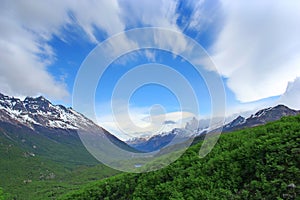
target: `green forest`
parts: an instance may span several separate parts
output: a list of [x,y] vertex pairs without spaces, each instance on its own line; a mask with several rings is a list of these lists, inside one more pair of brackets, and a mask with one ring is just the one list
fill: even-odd
[[[203,199],[300,199],[300,115],[291,117],[284,117],[280,120],[265,125],[222,134],[213,150],[205,157],[200,159],[198,154],[202,141],[198,142],[189,148],[178,160],[167,167],[157,171],[139,174],[118,172],[99,165],[95,167],[89,167],[68,173],[59,183],[57,179],[32,182],[18,191],[22,190],[35,193],[30,199],[87,199],[124,200],[133,199],[137,200],[148,199],[180,199],[184,200]],[[0,189],[0,200],[5,197],[9,199],[14,196],[4,189]],[[93,180],[93,178],[102,177],[102,180]],[[114,176],[108,177],[109,173]]]
[[158,171],[139,174],[122,174],[93,183],[77,191],[65,195],[60,199],[104,199],[109,200],[134,199],[138,200],[145,199],[180,199],[184,200],[203,199],[300,199],[300,116],[294,117],[284,117],[279,121],[266,124],[267,125],[242,130],[231,133],[222,134],[217,144],[212,151],[205,158],[199,159],[198,154],[201,142],[189,148],[182,157],[172,164],[165,168]]

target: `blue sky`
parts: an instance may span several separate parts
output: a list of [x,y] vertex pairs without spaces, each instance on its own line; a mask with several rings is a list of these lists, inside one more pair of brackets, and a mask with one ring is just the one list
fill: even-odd
[[[186,44],[184,36],[188,36],[203,46],[215,64],[214,68],[202,60],[202,68],[210,73],[219,74],[223,82],[226,96],[226,117],[281,103],[285,104],[293,108],[300,108],[298,91],[300,87],[299,81],[300,73],[300,27],[300,6],[298,1],[279,1],[275,3],[271,0],[263,1],[231,1],[223,0],[179,1],[175,0],[153,1],[113,0],[115,1],[85,1],[79,2],[67,1],[39,2],[1,1],[0,12],[0,46],[1,50],[0,63],[0,92],[17,97],[44,95],[55,103],[72,107],[72,98],[75,80],[80,67],[91,51],[104,41],[115,35],[134,28],[157,27],[176,31],[183,36],[171,42],[174,48],[180,48]],[[164,120],[180,121],[183,116],[190,118],[194,114],[200,118],[208,118],[211,113],[211,101],[208,89],[203,78],[198,74],[189,61],[160,49],[140,49],[122,56],[113,62],[102,77],[95,92],[96,114],[100,124],[122,138],[126,138],[121,132],[134,136],[140,134],[153,134],[155,131],[149,127],[148,117],[153,105],[161,105],[165,114]],[[189,81],[196,95],[200,112],[192,112],[180,108],[180,102],[169,88],[154,84],[148,84],[135,91],[130,99],[118,99],[119,107],[126,106],[116,115],[123,116],[129,110],[132,121],[142,125],[143,131],[134,128],[126,119],[121,123],[124,129],[120,131],[114,122],[110,105],[113,90],[121,77],[136,67],[148,63],[159,63],[174,69]],[[134,38],[126,37],[113,47],[114,51],[135,43]],[[176,80],[170,76],[165,76],[169,82],[176,86]],[[159,128],[160,132],[174,127]],[[145,133],[144,127],[150,128]]]

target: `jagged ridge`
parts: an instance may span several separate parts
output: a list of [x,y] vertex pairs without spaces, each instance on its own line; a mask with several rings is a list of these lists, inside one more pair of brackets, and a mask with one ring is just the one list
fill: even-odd
[[67,108],[61,105],[53,105],[52,103],[42,96],[36,98],[30,97],[26,97],[23,101],[17,98],[6,96],[0,93],[0,120],[16,124],[21,124],[34,129],[34,125],[38,125],[51,128],[72,129],[76,129],[83,128],[87,126],[97,126],[92,121],[82,115],[71,108]]

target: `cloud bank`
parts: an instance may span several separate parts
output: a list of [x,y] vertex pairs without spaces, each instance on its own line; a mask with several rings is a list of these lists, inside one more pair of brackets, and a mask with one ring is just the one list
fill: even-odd
[[300,77],[298,77],[293,81],[288,83],[288,85],[285,92],[281,96],[279,99],[279,103],[285,104],[291,108],[295,109],[300,110]]
[[[64,23],[63,20],[64,11],[58,6],[56,9],[56,3],[47,6],[42,2],[24,2],[4,1],[1,3],[0,14],[0,73],[0,90],[6,94],[19,96],[26,95],[35,95],[43,93],[56,98],[62,98],[67,96],[68,94],[64,83],[60,82],[48,73],[46,67],[50,64],[55,61],[54,49],[46,43],[48,41],[53,33],[59,33],[59,27]],[[51,11],[56,10],[56,12]]]
[[[85,1],[59,1],[55,0],[50,3],[45,1],[38,2],[31,0],[25,2],[19,1],[10,1],[2,1],[0,11],[0,48],[1,52],[0,59],[0,90],[8,95],[20,96],[44,94],[52,99],[63,99],[69,95],[64,82],[53,75],[49,73],[48,67],[55,62],[57,58],[53,47],[49,45],[50,40],[55,36],[68,43],[68,32],[72,27],[82,31],[89,42],[96,44],[100,41],[97,35],[99,31],[108,37],[128,29],[142,26],[156,26],[174,29],[180,31],[176,23],[177,18],[176,13],[177,1],[144,1],[138,5],[135,1],[119,1],[115,0],[109,1],[104,0],[98,1],[91,0]],[[133,43],[128,38],[124,38],[118,45],[114,45],[114,50]]]
[[300,75],[300,42],[299,38],[300,32],[300,1],[275,1],[270,0],[264,1],[231,1],[223,0],[222,2],[225,15],[225,19],[223,27],[210,51],[220,73],[227,78],[227,85],[235,94],[238,100],[242,102],[248,102],[258,100],[269,97],[281,95],[285,90],[288,82],[293,80]]
[[[173,112],[167,112],[166,111],[159,109],[163,107],[139,107],[127,105],[127,102],[119,101],[117,104],[117,109],[113,115],[111,108],[111,103],[109,102],[97,105],[96,110],[102,111],[97,113],[97,123],[110,132],[113,133],[123,140],[127,140],[133,137],[139,137],[150,136],[173,130],[175,128],[182,128],[195,116],[193,113],[181,111]],[[116,120],[116,116],[118,116],[118,120]]]
[[[217,40],[213,42],[209,50],[222,76],[226,78],[228,87],[233,91],[239,101],[244,102],[250,102],[273,96],[279,96],[284,93],[281,98],[288,102],[287,98],[292,98],[286,91],[289,82],[293,82],[300,74],[300,42],[299,38],[300,32],[300,1],[275,1],[270,0],[262,1],[237,1],[222,0],[212,5],[207,1],[188,1],[182,2],[174,0],[151,1],[146,0],[138,4],[132,0],[95,1],[91,0],[78,2],[70,1],[36,1],[30,0],[25,2],[5,0],[1,2],[0,13],[0,91],[10,95],[19,96],[43,94],[53,99],[63,99],[69,95],[64,82],[49,72],[49,66],[56,62],[57,58],[54,47],[48,44],[55,35],[64,41],[68,42],[67,30],[72,28],[81,29],[87,41],[96,45],[99,41],[98,35],[99,31],[107,37],[128,29],[145,26],[164,27],[180,32],[191,30],[201,32],[211,25],[217,25],[212,20],[220,20],[220,14],[224,21],[219,33],[215,33]],[[165,38],[164,42],[172,44],[175,49],[184,49],[186,44],[184,40],[177,38],[169,38],[163,35],[156,36]],[[117,46],[121,48],[127,45],[134,45],[130,38],[124,38]],[[182,13],[180,9],[184,3],[189,9]],[[149,58],[155,60],[152,54],[148,54]],[[183,25],[179,26],[179,20]]]
[[48,44],[55,35],[64,41],[68,41],[65,31],[70,26],[76,26],[82,29],[90,42],[97,43],[96,33],[97,29],[102,30],[109,35],[117,33],[124,30],[124,26],[119,17],[119,7],[117,1],[82,1],[78,2],[72,1],[51,1],[51,3],[44,1],[2,1],[0,9],[0,86],[0,91],[10,95],[19,96],[25,96],[29,95],[33,96],[41,94],[45,95],[52,99],[64,99],[69,96],[65,83],[49,73],[48,67],[56,61],[55,49]]

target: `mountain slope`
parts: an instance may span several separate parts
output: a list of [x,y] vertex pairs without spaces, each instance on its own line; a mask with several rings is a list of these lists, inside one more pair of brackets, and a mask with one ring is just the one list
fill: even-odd
[[[69,149],[69,146],[64,146],[54,143],[47,143],[48,140],[42,139],[43,144],[49,148],[51,145],[51,150],[56,149],[60,153],[50,154],[48,151],[45,157],[42,152],[39,151],[35,154],[35,150],[29,142],[32,141],[31,137],[27,137],[23,141],[23,145],[20,145],[15,138],[9,138],[5,135],[8,135],[7,130],[4,134],[2,129],[0,131],[0,187],[2,187],[6,193],[10,194],[8,199],[19,199],[23,200],[28,199],[52,199],[59,195],[71,190],[80,188],[79,185],[86,183],[92,180],[98,180],[119,173],[119,172],[103,165],[98,163],[86,150],[82,149],[77,144],[77,150]],[[69,153],[75,153],[79,156],[70,157]],[[37,135],[32,135],[36,140],[40,140],[41,138],[36,139]],[[23,134],[21,134],[15,137],[19,137]],[[33,133],[27,133],[30,135]],[[38,145],[36,148],[40,148]]]
[[[73,171],[79,168],[86,168],[87,177],[82,177],[82,183],[89,177],[89,169],[97,165],[97,176],[93,171],[94,176],[93,179],[98,179],[118,173],[117,171],[104,166],[90,154],[82,143],[78,134],[78,130],[103,130],[98,132],[107,136],[110,141],[123,149],[131,151],[137,151],[106,131],[84,116],[71,108],[66,108],[60,105],[54,105],[49,101],[43,97],[32,98],[28,97],[23,101],[19,99],[0,94],[0,186],[7,192],[12,194],[12,199],[36,199],[37,189],[44,191],[47,185],[64,185],[63,187],[59,186],[58,194],[64,188],[71,188],[76,187],[71,184],[65,185],[65,181],[73,179],[71,175]],[[38,194],[44,199],[56,193],[53,188],[49,187],[50,194]],[[63,177],[69,174],[68,178]]]
[[[80,139],[77,132],[79,129],[84,130],[96,130],[101,134],[106,135],[111,141],[113,143],[119,146],[120,148],[131,151],[137,151],[105,130],[83,115],[70,108],[66,108],[61,105],[54,105],[42,96],[36,98],[28,97],[23,101],[13,97],[6,96],[0,93],[0,128],[4,129],[11,129],[8,133],[16,134],[19,132],[29,132],[32,134],[37,134],[44,138],[57,143],[82,146]],[[72,146],[71,148],[76,148],[76,146]]]
[[93,183],[78,191],[65,195],[60,199],[103,199],[108,198],[112,200],[116,199],[120,200],[137,199],[247,199],[296,199],[300,194],[300,115],[292,117],[285,117],[278,121],[266,124],[266,125],[249,128],[226,134],[222,134],[218,142],[211,152],[203,159],[198,158],[198,153],[201,143],[196,144],[186,151],[182,157],[167,167],[157,171],[141,174],[123,174]]

